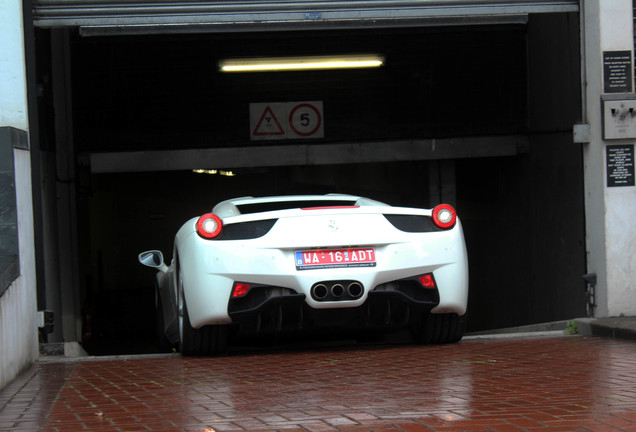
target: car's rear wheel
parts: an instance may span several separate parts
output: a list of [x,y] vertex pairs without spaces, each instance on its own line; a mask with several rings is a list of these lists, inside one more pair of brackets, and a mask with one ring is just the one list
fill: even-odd
[[177,265],[178,303],[178,316],[180,341],[179,346],[180,353],[185,356],[192,356],[213,355],[221,353],[225,351],[227,347],[227,326],[219,325],[208,325],[197,329],[191,326],[186,300],[185,302],[183,281],[181,271]]
[[416,342],[426,344],[441,344],[458,342],[463,337],[465,328],[465,316],[460,316],[454,313],[439,314],[425,313],[417,324],[411,327],[411,333]]

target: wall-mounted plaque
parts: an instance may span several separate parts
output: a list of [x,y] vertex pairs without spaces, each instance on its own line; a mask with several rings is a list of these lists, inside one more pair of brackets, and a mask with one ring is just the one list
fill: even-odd
[[634,169],[634,144],[627,144],[625,145],[607,145],[606,150],[607,176],[607,183],[608,187],[627,186],[635,186]]
[[603,56],[604,84],[604,93],[631,93],[633,88],[632,61],[632,56],[631,51],[604,51]]

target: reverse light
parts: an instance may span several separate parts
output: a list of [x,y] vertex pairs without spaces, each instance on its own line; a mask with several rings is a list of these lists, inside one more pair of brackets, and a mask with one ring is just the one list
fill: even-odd
[[210,213],[202,215],[197,222],[197,231],[200,236],[207,239],[212,239],[216,237],[220,234],[223,225],[221,219],[217,215]]
[[418,279],[421,285],[426,288],[436,288],[436,284],[432,273],[428,273],[418,277]]
[[232,294],[232,298],[237,298],[245,296],[249,291],[251,287],[250,284],[238,282],[236,282],[233,287]]
[[452,228],[455,224],[456,220],[456,213],[455,209],[451,206],[447,204],[440,204],[433,209],[432,213],[432,217],[434,224],[440,228],[444,229],[448,229]]

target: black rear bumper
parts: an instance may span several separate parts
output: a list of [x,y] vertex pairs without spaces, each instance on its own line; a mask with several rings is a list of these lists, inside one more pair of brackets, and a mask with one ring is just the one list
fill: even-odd
[[265,333],[276,333],[331,328],[363,329],[370,328],[396,329],[409,326],[421,319],[422,313],[428,312],[440,303],[437,289],[424,289],[412,280],[403,280],[379,286],[369,292],[366,300],[361,306],[318,309],[310,307],[305,300],[305,296],[288,289],[278,287],[260,286],[252,288],[247,296],[230,300],[228,312],[239,332],[244,334]]

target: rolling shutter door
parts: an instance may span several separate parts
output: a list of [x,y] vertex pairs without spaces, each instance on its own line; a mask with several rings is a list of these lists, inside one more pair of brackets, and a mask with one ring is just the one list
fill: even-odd
[[578,12],[578,0],[410,0],[344,0],[291,1],[281,0],[250,1],[178,0],[34,0],[33,5],[34,24],[39,27],[78,27],[83,35],[111,34],[247,31],[303,29],[358,28],[519,22],[532,13]]

